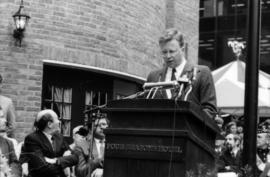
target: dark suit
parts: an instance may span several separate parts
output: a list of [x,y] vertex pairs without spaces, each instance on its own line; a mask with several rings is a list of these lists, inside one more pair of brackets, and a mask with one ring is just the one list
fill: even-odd
[[[192,90],[188,97],[187,96],[187,101],[190,101],[202,106],[202,108],[211,118],[215,115],[217,111],[216,106],[216,95],[215,88],[213,80],[210,69],[206,66],[198,65],[194,65],[190,63],[186,63],[186,64],[180,77],[184,75],[188,76],[192,74],[193,68],[195,67],[197,68],[196,77],[194,81],[192,81]],[[167,69],[165,66],[164,68],[157,70],[153,71],[149,74],[147,78],[147,82],[156,82],[165,81],[165,80]],[[159,94],[159,98],[166,98],[166,95],[164,91],[160,91]],[[185,92],[187,92],[187,89],[185,89]]]
[[[270,151],[267,147],[266,149],[257,148],[257,153],[258,157],[262,163],[264,163],[266,166],[267,162],[267,156],[269,155]],[[256,176],[257,176],[259,177],[263,171],[261,171],[258,167],[257,165],[256,167]]]
[[[242,162],[242,151],[239,150],[235,156],[232,156],[231,152],[229,150],[225,150],[219,158],[217,164],[217,168],[219,172],[223,172],[230,171],[237,173],[239,173],[241,172]],[[226,166],[230,166],[230,170],[226,170],[225,168]]]
[[[63,153],[69,149],[63,138],[61,134],[57,133],[53,135],[53,144],[50,142],[43,132],[39,131],[30,134],[25,138],[23,152],[27,156],[29,168],[29,173],[31,177],[65,177],[63,170],[64,168],[75,165],[78,162],[77,155],[62,157]],[[52,158],[58,158],[59,163],[55,164],[50,164],[45,161],[45,157]]]

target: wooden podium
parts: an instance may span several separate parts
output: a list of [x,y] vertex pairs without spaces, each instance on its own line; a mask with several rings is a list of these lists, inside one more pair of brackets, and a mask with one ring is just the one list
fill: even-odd
[[160,99],[125,99],[123,100],[117,100],[109,102],[103,111],[106,112],[110,121],[110,127],[105,131],[106,135],[106,146],[104,166],[104,177],[184,177],[187,171],[196,169],[200,163],[212,168],[215,162],[214,149],[214,143],[216,135],[219,131],[213,120],[212,120],[195,104],[188,102]]

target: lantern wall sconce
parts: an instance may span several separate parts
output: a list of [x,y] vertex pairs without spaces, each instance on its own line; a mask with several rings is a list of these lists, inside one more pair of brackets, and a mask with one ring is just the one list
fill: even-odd
[[24,34],[25,28],[30,18],[30,16],[25,14],[23,11],[24,7],[23,4],[23,0],[21,0],[21,3],[19,8],[17,12],[12,16],[14,20],[15,26],[15,28],[13,32],[13,36],[16,40],[16,42],[19,42],[19,46],[21,46],[21,42],[24,36]]

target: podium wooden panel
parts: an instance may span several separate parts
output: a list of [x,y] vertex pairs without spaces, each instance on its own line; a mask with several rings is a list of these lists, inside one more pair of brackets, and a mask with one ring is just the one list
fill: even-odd
[[108,103],[106,108],[102,110],[107,113],[108,117],[111,122],[110,128],[106,130],[106,146],[104,166],[104,177],[176,177],[185,176],[186,171],[197,168],[199,163],[205,164],[213,168],[215,159],[214,154],[214,140],[219,130],[213,121],[195,104],[188,102],[159,99],[126,99],[112,101]]

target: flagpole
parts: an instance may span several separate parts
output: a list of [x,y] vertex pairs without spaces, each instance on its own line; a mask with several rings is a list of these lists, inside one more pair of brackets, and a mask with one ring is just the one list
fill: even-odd
[[[259,53],[260,47],[259,43],[260,41],[260,33],[261,25],[260,27],[261,19],[261,9],[260,0],[248,0],[248,9],[247,13],[248,17],[247,25],[248,27],[247,52],[245,80],[245,98],[244,115],[245,119],[244,130],[244,139],[243,162],[243,166],[249,165],[252,169],[256,168],[256,144],[258,112],[258,75],[260,56],[260,51]],[[255,176],[255,171],[253,170],[253,176]]]

